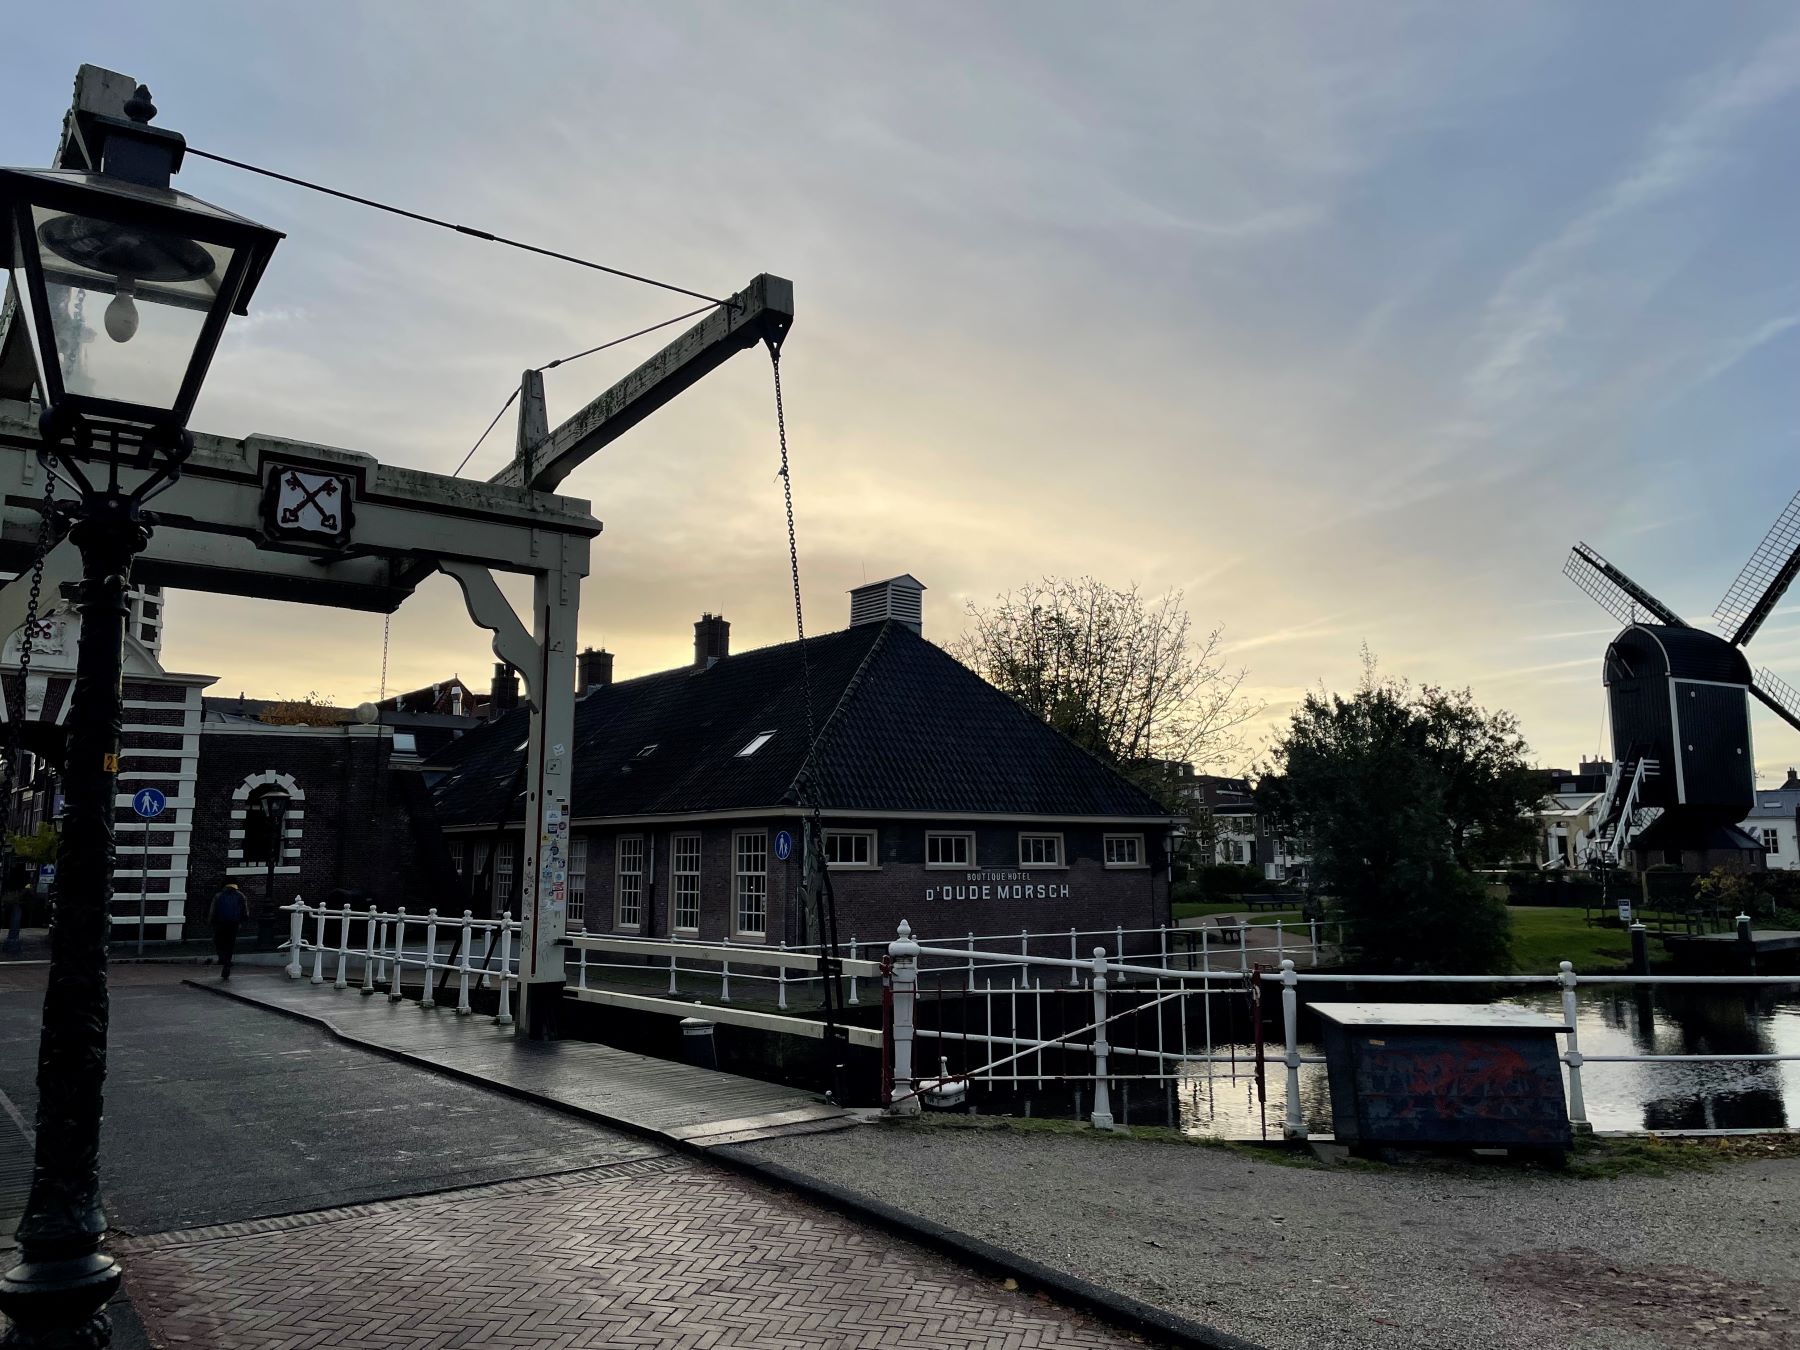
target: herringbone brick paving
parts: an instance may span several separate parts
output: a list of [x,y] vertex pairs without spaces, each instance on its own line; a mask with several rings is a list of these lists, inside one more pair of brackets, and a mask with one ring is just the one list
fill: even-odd
[[806,1350],[815,1347],[943,1347],[947,1350],[1021,1350],[1025,1347],[1116,1347],[1138,1343],[1081,1316],[971,1276],[950,1263],[809,1204],[686,1161],[659,1158],[413,1199],[121,1241],[133,1302],[158,1343],[237,1350],[298,1350],[334,1346],[392,1350],[444,1350],[471,1345],[503,1350],[574,1350],[578,1347],[654,1347],[659,1350]]

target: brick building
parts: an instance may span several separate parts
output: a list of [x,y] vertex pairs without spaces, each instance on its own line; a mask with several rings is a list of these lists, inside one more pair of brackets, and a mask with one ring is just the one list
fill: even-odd
[[[853,591],[851,626],[807,643],[818,746],[817,789],[842,938],[882,939],[904,918],[924,935],[1156,927],[1167,922],[1170,817],[1130,781],[1041,722],[920,635],[919,583],[907,576]],[[577,704],[571,807],[570,927],[617,933],[755,942],[812,942],[798,903],[804,817],[799,807],[807,739],[800,643],[733,655],[726,620],[708,614],[696,625],[695,660],[687,667],[613,684],[610,661],[583,655],[588,688]],[[520,709],[461,739],[427,765],[455,865],[505,902],[516,892],[525,711]]]

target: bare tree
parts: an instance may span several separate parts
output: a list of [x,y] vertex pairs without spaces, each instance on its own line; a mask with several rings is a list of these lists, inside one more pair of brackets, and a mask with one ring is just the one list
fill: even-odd
[[1190,763],[1203,767],[1232,763],[1244,753],[1239,729],[1261,710],[1241,692],[1248,670],[1229,668],[1222,651],[1222,627],[1196,637],[1180,590],[1147,600],[1136,586],[1121,591],[1089,576],[1074,579],[1048,578],[999,596],[991,607],[968,605],[969,630],[949,648],[955,656],[1037,716],[1100,756],[1129,768],[1154,768],[1159,762]]

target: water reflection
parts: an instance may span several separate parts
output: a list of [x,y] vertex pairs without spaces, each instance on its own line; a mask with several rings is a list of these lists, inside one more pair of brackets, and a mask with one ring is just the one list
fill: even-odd
[[[1608,986],[1586,986],[1579,991],[1578,1033],[1584,1057],[1629,1054],[1800,1054],[1800,986],[1670,987]],[[1587,1063],[1582,1074],[1588,1118],[1598,1130],[1768,1129],[1800,1122],[1800,1062],[1654,1063]],[[1281,1031],[1275,1026],[1263,1093],[1259,1094],[1250,1045],[1219,1045],[1219,1055],[1237,1054],[1238,1064],[1188,1065],[1175,1093],[1181,1127],[1190,1133],[1248,1139],[1279,1137],[1285,1114],[1286,1073],[1280,1062]],[[1300,1071],[1301,1108],[1310,1132],[1331,1131],[1331,1108],[1324,1066],[1306,1065]],[[1546,990],[1506,1000],[1524,1006],[1560,1011],[1560,994]],[[1301,1010],[1302,1053],[1318,1054],[1315,1021]]]

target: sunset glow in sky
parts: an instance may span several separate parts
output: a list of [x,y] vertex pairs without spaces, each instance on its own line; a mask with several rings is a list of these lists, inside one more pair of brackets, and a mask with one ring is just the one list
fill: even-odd
[[[44,5],[8,25],[0,163],[46,164],[81,61],[136,75],[190,144],[723,295],[765,270],[794,279],[798,316],[783,359],[810,625],[840,627],[850,586],[905,570],[926,582],[926,635],[953,636],[965,604],[1049,573],[1184,590],[1197,625],[1218,624],[1276,721],[1308,687],[1353,685],[1365,642],[1391,674],[1462,686],[1518,713],[1541,761],[1566,765],[1602,744],[1601,653],[1615,625],[1559,574],[1568,546],[1582,538],[1698,624],[1800,482],[1800,16],[1791,5],[983,5],[350,3],[85,5],[81,24]],[[450,472],[525,369],[692,308],[692,302],[190,160],[178,186],[287,231],[249,316],[230,328],[193,425],[223,435],[279,434]],[[729,616],[738,650],[792,636],[769,364],[747,352],[583,467],[563,486],[606,522],[583,599],[582,640],[614,650],[622,677],[686,661],[702,609]],[[181,593],[169,603],[168,666],[220,675],[215,692],[372,698],[381,674],[380,617]],[[394,617],[389,692],[459,673],[484,685],[492,657],[441,578]],[[549,373],[553,425],[651,353],[667,333]],[[1752,644],[1751,659],[1800,685],[1800,594]],[[1800,737],[1753,705],[1762,773],[1800,762]],[[512,453],[510,415],[469,466],[486,478]]]

